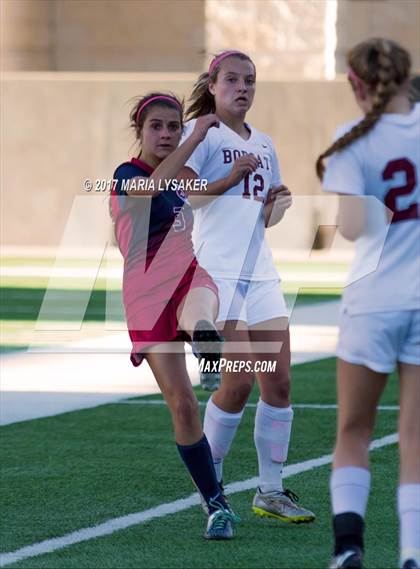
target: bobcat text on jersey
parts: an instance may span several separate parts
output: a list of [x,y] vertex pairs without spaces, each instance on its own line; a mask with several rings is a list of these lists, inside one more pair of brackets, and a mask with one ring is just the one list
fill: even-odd
[[[223,163],[228,164],[233,162],[242,156],[250,154],[249,152],[242,150],[225,148],[222,149],[223,155]],[[258,167],[270,170],[269,163],[270,165],[269,157],[265,155],[261,156],[257,154],[252,153],[258,161]]]

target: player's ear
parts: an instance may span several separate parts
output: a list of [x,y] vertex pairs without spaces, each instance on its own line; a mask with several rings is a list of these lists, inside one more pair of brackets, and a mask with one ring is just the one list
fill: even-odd
[[214,83],[209,83],[208,88],[209,91],[214,97],[215,93],[215,87]]

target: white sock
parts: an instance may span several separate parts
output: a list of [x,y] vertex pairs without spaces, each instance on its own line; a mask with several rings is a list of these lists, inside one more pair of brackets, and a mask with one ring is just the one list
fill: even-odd
[[349,466],[333,469],[330,480],[330,490],[332,503],[332,507],[334,515],[349,512],[353,512],[358,514],[364,518],[369,495],[371,478],[369,470],[359,467]]
[[210,445],[218,482],[222,481],[223,460],[228,453],[244,411],[243,410],[238,413],[228,413],[217,407],[210,398],[207,403],[204,420],[204,432]]
[[283,464],[287,459],[293,416],[293,411],[291,407],[284,408],[274,407],[261,400],[258,401],[255,419],[254,440],[258,455],[259,469],[259,483],[260,489],[264,492],[275,490],[283,491],[282,476]]
[[401,566],[407,559],[414,559],[419,566],[420,564],[420,484],[401,484],[398,489],[398,507],[400,527],[400,550]]

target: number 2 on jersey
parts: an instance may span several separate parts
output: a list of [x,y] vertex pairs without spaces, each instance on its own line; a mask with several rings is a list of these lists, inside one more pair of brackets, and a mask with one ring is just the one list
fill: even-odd
[[404,209],[398,209],[397,202],[398,197],[407,195],[412,193],[416,186],[417,180],[415,167],[411,161],[406,158],[399,158],[388,162],[382,174],[383,181],[392,180],[397,172],[401,172],[405,173],[406,179],[405,185],[393,187],[389,189],[385,196],[384,203],[394,213],[391,224],[407,220],[419,218],[419,209],[417,203],[413,203]]
[[[264,202],[264,198],[258,195],[258,192],[262,192],[264,189],[264,178],[259,174],[257,173],[253,175],[252,181],[254,182],[253,189],[253,196],[256,201]],[[244,178],[244,186],[243,197],[249,200],[251,196],[250,189],[250,174],[247,174]]]

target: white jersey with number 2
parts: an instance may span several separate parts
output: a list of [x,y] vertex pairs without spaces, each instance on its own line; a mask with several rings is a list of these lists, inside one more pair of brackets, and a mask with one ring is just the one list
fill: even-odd
[[[420,169],[420,104],[416,104],[409,114],[383,114],[371,131],[343,150],[334,154],[328,162],[323,185],[325,191],[360,196],[374,196],[394,213],[387,231],[362,236],[356,242],[356,255],[349,281],[343,295],[343,306],[351,314],[375,312],[420,309],[420,187],[419,183]],[[376,269],[361,278],[357,278],[375,255],[379,259]],[[358,121],[340,126],[336,134],[337,139],[351,129]],[[383,207],[382,218],[376,221],[386,226],[388,222]]]
[[[258,160],[258,168],[252,173],[222,195],[215,198],[205,205],[194,210],[194,222],[193,239],[195,251],[199,262],[213,277],[227,279],[243,279],[257,281],[279,279],[270,249],[265,240],[265,228],[263,212],[264,201],[271,186],[278,186],[281,182],[278,162],[271,138],[255,129],[250,127],[250,137],[245,140],[221,121],[219,128],[211,127],[204,140],[199,144],[186,164],[190,168],[202,179],[211,183],[229,175],[236,159],[245,154],[254,154]],[[195,123],[195,118],[186,124],[183,140],[189,136]]]

